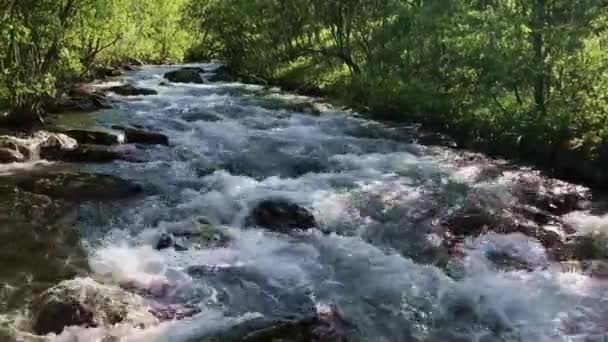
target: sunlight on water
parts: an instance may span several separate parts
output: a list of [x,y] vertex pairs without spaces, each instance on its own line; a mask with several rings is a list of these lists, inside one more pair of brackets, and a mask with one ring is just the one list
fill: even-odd
[[[470,201],[492,208],[510,207],[518,201],[510,190],[516,183],[509,173],[493,178],[482,165],[453,163],[429,149],[392,138],[378,127],[375,134],[365,120],[339,112],[328,105],[318,105],[319,117],[286,107],[309,99],[236,83],[158,86],[162,74],[174,67],[149,67],[125,77],[131,82],[157,90],[160,95],[126,98],[115,96],[125,122],[155,128],[170,136],[172,146],[145,150],[146,162],[132,165],[125,163],[91,166],[93,170],[143,181],[149,196],[125,204],[85,205],[79,227],[89,254],[89,265],[96,278],[150,295],[160,301],[195,306],[200,314],[141,330],[122,324],[109,328],[69,328],[51,342],[98,341],[112,335],[120,341],[191,341],[260,317],[278,317],[311,304],[328,303],[337,305],[345,319],[357,328],[352,341],[597,341],[608,338],[608,283],[590,276],[553,267],[549,253],[539,241],[519,233],[500,234],[488,231],[465,239],[450,253],[460,256],[445,265],[426,262],[422,254],[443,247],[443,232],[432,230],[435,213],[453,213]],[[277,197],[286,198],[313,211],[321,229],[283,235],[245,226],[247,215],[260,200]],[[200,215],[225,228],[233,239],[225,247],[154,250],[161,233],[190,229]],[[582,232],[607,229],[606,217],[576,211],[564,219]],[[0,170],[1,174],[10,174],[12,165]],[[453,276],[450,266],[458,270]]]

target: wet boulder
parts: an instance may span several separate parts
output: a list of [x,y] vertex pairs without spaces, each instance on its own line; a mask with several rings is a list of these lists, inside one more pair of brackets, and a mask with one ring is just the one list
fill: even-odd
[[158,240],[155,245],[155,249],[158,250],[163,250],[171,248],[175,246],[175,241],[173,236],[169,234],[163,233],[158,239]]
[[126,158],[119,152],[106,147],[93,145],[80,145],[77,147],[72,149],[50,148],[42,148],[40,154],[41,158],[52,161],[60,161],[72,163],[107,163]]
[[137,58],[128,58],[126,62],[130,65],[136,67],[141,67],[145,65],[145,63],[141,60]]
[[314,216],[306,209],[285,199],[280,198],[263,200],[255,206],[247,220],[247,224],[256,226],[283,233],[287,233],[295,229],[309,229],[317,226]]
[[45,109],[51,113],[76,112],[89,112],[104,109],[112,108],[110,102],[106,99],[105,95],[90,88],[82,86],[70,90],[66,93],[57,98],[48,99],[45,104]]
[[318,307],[316,313],[304,318],[287,320],[276,320],[272,321],[263,318],[250,320],[231,328],[229,332],[222,333],[212,337],[209,341],[244,342],[266,342],[270,341],[293,342],[345,342],[349,341],[348,335],[352,327],[338,312],[334,306],[328,306],[324,305]]
[[608,238],[600,235],[592,234],[593,235],[575,236],[567,241],[554,250],[555,258],[561,261],[577,261],[600,260],[608,260]]
[[588,206],[591,196],[589,189],[576,185],[553,179],[546,178],[536,172],[516,172],[505,178],[513,184],[512,189],[513,194],[524,204],[532,205],[551,214],[560,216],[573,211],[584,209]]
[[162,145],[169,146],[169,138],[165,135],[161,133],[149,131],[141,129],[131,128],[127,128],[120,126],[114,126],[111,128],[123,131],[124,135],[125,143],[134,144]]
[[120,65],[120,69],[123,71],[137,71],[138,69],[138,67],[132,64],[128,63],[125,63]]
[[102,79],[108,77],[117,77],[122,75],[123,73],[118,69],[114,67],[104,66],[98,66],[93,69],[92,73],[95,78]]
[[184,68],[172,71],[165,74],[164,78],[172,82],[177,83],[190,83],[201,84],[205,83],[201,75],[203,71],[201,68]]
[[131,84],[126,84],[124,85],[116,86],[108,88],[108,90],[119,95],[126,96],[156,95],[158,94],[156,90],[147,88],[143,88],[137,87]]
[[0,136],[0,146],[4,151],[2,154],[4,157],[5,162],[13,162],[12,160],[16,158],[20,160],[17,161],[24,161],[32,158],[32,155],[36,146],[36,142],[32,141],[27,138],[19,138],[12,136]]
[[443,224],[453,235],[460,236],[477,236],[487,231],[496,229],[505,224],[504,220],[497,214],[491,211],[478,208],[472,208],[459,212],[458,212],[444,220]]
[[231,68],[227,67],[228,66],[221,65],[212,72],[214,73],[207,78],[211,82],[233,82],[238,80],[238,78],[236,74]]
[[8,148],[0,148],[0,164],[7,163],[12,163],[21,162],[25,161],[25,158],[23,154],[16,150]]
[[94,174],[75,172],[58,172],[46,174],[35,174],[29,175],[18,181],[17,186],[26,191],[51,197],[73,201],[112,200],[128,198],[140,194],[143,190],[141,186],[126,180],[113,176],[101,174]]
[[52,133],[44,131],[38,131],[32,135],[23,137],[5,136],[0,136],[0,147],[4,152],[6,160],[17,158],[15,161],[24,161],[37,159],[42,153],[42,151],[48,148],[54,148],[64,150],[74,149],[77,145],[77,142],[64,134],[56,133]]
[[161,234],[156,245],[157,250],[173,248],[178,251],[186,250],[190,248],[201,249],[223,248],[229,245],[234,238],[230,233],[228,227],[220,226],[212,224],[207,218],[201,217],[194,222],[190,227],[177,227],[170,230],[169,232]]
[[152,306],[149,310],[151,314],[155,316],[158,320],[163,321],[170,321],[181,320],[192,317],[200,313],[201,309],[197,307],[193,306],[185,305],[159,305],[157,306]]
[[178,231],[173,234],[176,236],[186,238],[193,245],[198,248],[219,248],[228,246],[234,238],[229,232],[227,227],[214,225],[205,218],[201,217],[195,222],[193,230],[190,232],[180,232]]
[[83,144],[106,145],[108,146],[113,145],[120,144],[124,142],[124,137],[110,132],[91,130],[70,129],[60,132],[76,140],[79,144]]
[[155,325],[158,321],[152,314],[148,312],[148,308],[143,298],[114,286],[103,285],[89,278],[78,278],[73,280],[65,281],[46,291],[39,296],[32,305],[33,327],[34,332],[39,335],[45,335],[51,333],[59,334],[67,327],[73,326],[92,327],[108,327],[118,324],[127,324],[137,328],[141,328]]
[[202,111],[200,112],[196,112],[188,113],[183,116],[183,119],[188,122],[204,121],[211,122],[215,122],[223,120],[223,118],[218,114],[212,112]]
[[555,248],[561,245],[562,241],[562,237],[556,230],[562,229],[559,221],[551,221],[552,215],[547,216],[542,211],[535,212],[531,211],[523,213],[537,219],[541,222],[536,222],[525,217],[522,213],[509,210],[485,208],[475,208],[473,207],[456,212],[442,220],[442,226],[447,229],[447,238],[446,242],[449,247],[467,237],[476,237],[485,233],[492,232],[503,234],[520,233],[530,237],[536,238],[545,248]]
[[570,273],[575,272],[584,274],[599,279],[608,280],[608,260],[597,260],[575,261],[567,261],[559,263],[557,267],[559,272],[566,272]]

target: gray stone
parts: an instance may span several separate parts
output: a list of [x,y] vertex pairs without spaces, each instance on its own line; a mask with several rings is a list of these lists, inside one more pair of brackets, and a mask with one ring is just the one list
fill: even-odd
[[119,95],[128,96],[152,95],[156,95],[158,92],[152,89],[135,87],[134,85],[128,84],[124,84],[126,85],[115,86],[108,89],[110,91],[115,93]]
[[119,323],[141,328],[155,325],[158,321],[148,310],[147,305],[141,297],[114,286],[103,285],[90,278],[78,278],[73,280],[65,281],[41,294],[32,304],[33,329],[36,334],[43,335],[51,333],[59,334],[67,327],[71,326],[94,327],[108,327]]
[[268,229],[276,232],[287,233],[295,229],[309,229],[317,226],[314,216],[306,209],[296,204],[284,199],[277,198],[264,200],[257,204],[251,213],[247,221],[250,224]]
[[40,175],[29,175],[24,179],[20,180],[17,185],[19,188],[32,193],[45,195],[50,197],[64,199],[72,201],[109,200],[113,200],[127,198],[135,196],[141,193],[143,189],[140,185],[113,176],[100,174],[93,174],[74,172],[60,172]]
[[201,84],[205,83],[201,75],[202,69],[198,68],[184,68],[168,72],[163,77],[172,82],[179,83],[190,83]]

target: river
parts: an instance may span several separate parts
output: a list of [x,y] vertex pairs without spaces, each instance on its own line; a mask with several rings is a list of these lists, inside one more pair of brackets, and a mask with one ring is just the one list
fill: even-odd
[[[13,323],[35,282],[48,283],[83,274],[118,283],[128,282],[149,290],[159,282],[170,285],[173,301],[196,307],[200,313],[178,321],[165,322],[147,329],[117,326],[113,328],[71,328],[48,341],[97,341],[110,334],[126,341],[204,341],[205,336],[255,317],[279,318],[293,315],[309,303],[335,306],[350,327],[349,340],[382,342],[417,341],[608,341],[608,279],[562,267],[540,241],[517,232],[500,233],[488,231],[456,241],[446,250],[439,221],[473,202],[491,209],[518,206],[514,174],[531,172],[466,152],[417,144],[418,133],[415,127],[383,124],[319,103],[309,106],[311,99],[240,83],[158,85],[164,73],[176,67],[146,66],[121,78],[158,91],[156,96],[114,97],[115,109],[80,115],[69,123],[103,127],[119,124],[159,130],[170,138],[170,146],[123,147],[141,158],[143,162],[120,161],[108,164],[64,166],[43,162],[2,168],[4,176],[10,178],[15,169],[70,168],[113,175],[142,184],[145,195],[128,200],[82,203],[75,210],[69,229],[77,234],[76,243],[54,231],[35,238],[14,228],[5,228],[5,243],[9,238],[20,252],[5,252],[8,267],[2,270],[4,320]],[[260,200],[282,197],[310,210],[319,224],[319,229],[283,234],[246,226],[246,217]],[[233,239],[226,247],[154,250],[153,246],[160,233],[186,225],[202,215],[216,225],[224,225]],[[579,232],[607,229],[608,221],[600,213],[581,210],[561,216]],[[191,272],[198,267],[215,270],[215,274]],[[62,272],[70,261],[75,265],[67,272]],[[505,256],[500,263],[495,256]]]

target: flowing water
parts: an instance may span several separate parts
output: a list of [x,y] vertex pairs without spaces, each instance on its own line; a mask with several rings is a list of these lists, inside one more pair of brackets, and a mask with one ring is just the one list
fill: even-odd
[[[90,272],[111,281],[149,289],[169,284],[171,301],[198,307],[202,313],[180,321],[166,322],[146,330],[116,326],[110,333],[127,341],[195,341],[256,316],[279,318],[296,314],[310,303],[334,305],[353,328],[349,337],[355,341],[608,341],[608,280],[556,267],[546,249],[535,239],[518,233],[502,234],[489,232],[460,242],[451,252],[442,248],[442,235],[436,232],[436,217],[456,210],[472,198],[492,198],[484,202],[511,206],[519,200],[512,193],[513,184],[508,176],[485,172],[485,158],[478,162],[460,152],[416,144],[417,131],[410,127],[390,127],[317,104],[320,114],[300,104],[311,100],[241,83],[159,85],[162,75],[172,67],[146,67],[123,78],[160,92],[155,96],[127,97],[114,96],[116,108],[89,115],[82,114],[73,121],[108,127],[114,124],[133,125],[162,131],[170,137],[170,147],[125,147],[145,161],[140,163],[118,162],[102,165],[71,166],[93,172],[112,174],[144,185],[145,197],[106,203],[84,203],[77,208],[73,226],[84,248],[83,265],[64,275],[53,267],[57,263],[80,259],[59,251],[57,256],[45,254],[48,265],[23,266],[11,258],[11,270],[2,270],[8,299],[40,279],[53,281]],[[274,197],[284,197],[312,211],[319,224],[319,229],[285,235],[245,226],[245,218],[257,202]],[[221,248],[159,251],[151,248],[161,233],[188,224],[203,215],[215,224],[226,225],[235,241]],[[103,329],[70,328],[53,341],[94,341],[109,333]],[[608,219],[577,211],[566,218],[578,229],[605,229]],[[25,256],[55,250],[48,239],[61,240],[52,232],[42,236]],[[501,267],[490,256],[499,253],[524,262],[526,267]],[[192,272],[198,268],[217,270],[213,272]],[[53,167],[45,164],[26,166],[30,168]],[[3,307],[13,313],[16,303]]]

